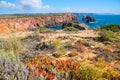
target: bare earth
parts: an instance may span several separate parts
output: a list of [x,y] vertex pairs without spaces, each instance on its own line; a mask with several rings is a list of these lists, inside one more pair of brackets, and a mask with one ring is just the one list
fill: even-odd
[[[90,38],[99,36],[98,35],[98,33],[92,30],[87,30],[76,32],[72,32],[68,33],[61,30],[59,30],[51,33],[40,33],[40,36],[44,36],[49,38],[50,39],[54,39],[58,37],[76,37],[81,38],[79,37],[83,38],[87,38],[91,37]],[[13,37],[24,38],[28,36],[30,36],[34,34],[34,32],[30,31],[32,32],[28,31],[26,32],[20,32],[12,33],[0,34],[0,39],[7,39]]]

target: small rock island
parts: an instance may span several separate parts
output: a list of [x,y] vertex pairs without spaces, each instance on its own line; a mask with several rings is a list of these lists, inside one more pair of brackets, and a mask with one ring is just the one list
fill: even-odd
[[84,15],[82,18],[82,20],[88,23],[95,22],[96,21],[95,18],[93,18],[87,15]]

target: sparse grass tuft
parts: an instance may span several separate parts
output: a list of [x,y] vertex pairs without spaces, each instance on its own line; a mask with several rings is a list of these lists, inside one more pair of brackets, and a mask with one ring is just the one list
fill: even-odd
[[16,38],[12,38],[8,40],[3,44],[3,47],[6,52],[13,51],[15,53],[19,53],[20,47],[21,49],[21,44],[20,39]]
[[56,39],[53,43],[54,47],[56,51],[56,54],[61,55],[65,55],[66,51],[66,50],[62,44],[61,40],[60,39]]

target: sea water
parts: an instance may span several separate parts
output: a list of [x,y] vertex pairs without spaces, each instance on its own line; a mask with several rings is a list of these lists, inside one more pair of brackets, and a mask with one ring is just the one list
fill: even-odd
[[[82,22],[89,26],[92,30],[93,29],[97,27],[103,26],[109,24],[115,24],[120,25],[120,15],[110,14],[98,14],[84,13],[74,13],[78,18],[77,22]],[[91,17],[96,19],[96,21],[91,23],[87,23],[84,21],[82,21],[82,19],[83,15],[87,15]],[[52,27],[48,27],[51,29],[57,30],[61,30],[62,28],[62,26],[60,25]],[[76,21],[76,20],[75,19],[75,21]]]
[[[78,19],[78,22],[82,22],[89,26],[89,27],[93,29],[94,28],[101,26],[103,26],[109,24],[115,24],[120,25],[120,15],[110,14],[84,14],[83,14],[78,13],[74,15],[77,15]],[[96,19],[96,21],[91,23],[87,23],[84,21],[82,21],[82,17],[83,15],[87,15],[91,17]]]

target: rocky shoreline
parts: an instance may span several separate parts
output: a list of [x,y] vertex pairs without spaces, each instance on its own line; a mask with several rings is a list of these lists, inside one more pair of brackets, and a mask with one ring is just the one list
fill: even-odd
[[63,14],[61,15],[50,15],[42,17],[43,16],[37,17],[29,17],[25,18],[27,17],[23,18],[25,17],[21,18],[16,18],[8,19],[10,18],[2,19],[0,21],[0,33],[6,33],[15,32],[24,31],[33,30],[33,29],[38,27],[42,27],[47,26],[45,27],[51,26],[55,26],[63,24],[63,25],[65,24],[67,25],[68,23],[72,23],[73,26],[80,29],[81,30],[89,29],[90,28],[83,23],[73,23],[73,20],[77,20],[78,18],[76,15],[72,14]]
[[64,22],[73,21],[71,20],[76,20],[77,18],[75,15],[71,14],[65,14],[61,15],[52,15],[48,16],[50,15],[43,17],[35,17],[21,18],[6,19],[1,19],[0,22],[0,33],[6,33],[13,32],[16,31],[14,32],[19,31],[24,31],[36,28],[37,27],[50,26],[62,24]]

